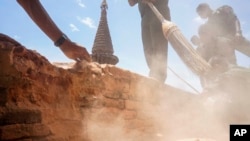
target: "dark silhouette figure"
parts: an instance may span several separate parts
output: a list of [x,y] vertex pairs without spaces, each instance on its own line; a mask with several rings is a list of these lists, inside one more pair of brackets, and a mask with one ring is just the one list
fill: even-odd
[[168,42],[164,36],[162,29],[162,25],[150,8],[147,4],[147,2],[152,2],[164,17],[165,19],[170,20],[170,11],[168,5],[168,0],[128,0],[131,7],[138,3],[139,10],[141,17],[141,30],[144,53],[149,70],[150,68],[149,76],[154,78],[162,82],[165,82],[167,75],[167,60],[168,46]]

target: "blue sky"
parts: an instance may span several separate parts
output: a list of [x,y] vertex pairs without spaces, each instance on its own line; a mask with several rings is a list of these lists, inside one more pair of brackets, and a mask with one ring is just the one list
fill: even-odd
[[[141,37],[140,17],[137,6],[131,7],[128,4],[127,0],[107,0],[109,8],[108,11],[108,22],[114,50],[114,55],[119,56],[119,62],[117,66],[123,69],[146,76],[149,71],[146,64],[142,48]],[[85,46],[90,53],[92,48],[101,13],[100,8],[101,0],[40,0],[42,4],[59,28],[73,41]],[[72,62],[60,50],[54,46],[52,41],[37,27],[15,0],[0,0],[0,18],[2,19],[0,23],[0,32],[6,34],[15,39],[28,48],[28,49],[35,50],[52,62]],[[172,21],[177,25],[187,39],[189,40],[191,36],[197,33],[197,29],[203,21],[197,15],[195,11],[198,4],[202,2],[206,2],[210,4],[213,9],[225,4],[232,6],[241,23],[243,34],[247,39],[250,39],[250,20],[249,16],[250,10],[249,8],[250,4],[250,0],[170,0],[169,5],[171,12]],[[168,59],[168,65],[177,73],[197,89],[201,90],[199,79],[189,70],[185,66],[173,50],[171,46],[169,46]],[[191,91],[192,90],[169,71],[166,83],[173,86]],[[238,65],[250,68],[250,59],[244,55],[237,52]]]

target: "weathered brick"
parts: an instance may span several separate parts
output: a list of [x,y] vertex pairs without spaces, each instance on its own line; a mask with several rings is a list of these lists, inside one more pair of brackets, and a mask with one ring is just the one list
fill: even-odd
[[[17,141],[35,141],[30,138],[28,139],[21,139]],[[43,141],[45,141],[44,139]]]
[[24,138],[35,137],[40,137],[47,136],[51,134],[50,129],[46,126],[42,124],[16,124],[14,125],[8,125],[0,127],[0,140],[12,140]]
[[102,95],[108,98],[117,99],[121,98],[122,94],[121,92],[117,91],[108,91],[106,92]]
[[89,116],[87,117],[95,122],[110,123],[114,122],[113,121],[118,119],[121,115],[123,110],[117,108],[109,107],[110,108],[106,108],[91,110],[91,113],[88,113],[91,115],[87,115]]
[[128,110],[124,110],[124,112],[122,114],[124,119],[127,120],[135,119],[137,116],[137,112],[136,111]]
[[138,108],[140,104],[139,102],[129,100],[125,100],[125,108],[128,110],[138,110]]
[[42,120],[41,113],[39,110],[20,109],[8,109],[4,111],[3,111],[0,116],[0,125],[4,125],[19,124],[28,124],[37,123],[41,123]]
[[[5,105],[7,101],[7,89],[5,88],[0,87],[0,106],[5,106]],[[0,79],[1,79],[1,78],[0,77]]]
[[129,129],[133,129],[146,128],[146,127],[151,128],[153,124],[153,123],[149,121],[143,120],[133,119],[135,120],[127,120],[127,122],[125,124],[125,128]]
[[66,141],[73,141],[73,137],[74,138],[86,137],[87,132],[86,129],[86,125],[82,122],[84,121],[66,120],[59,120],[52,123],[49,126],[52,134],[56,136],[54,137],[61,137],[67,139]]
[[101,98],[96,96],[91,95],[87,95],[89,96],[86,96],[79,98],[79,106],[83,108],[90,108],[92,107],[99,108],[103,107],[102,100]]
[[118,100],[106,98],[103,98],[103,105],[107,107],[113,107],[121,109],[124,109],[125,107],[125,105],[124,100]]

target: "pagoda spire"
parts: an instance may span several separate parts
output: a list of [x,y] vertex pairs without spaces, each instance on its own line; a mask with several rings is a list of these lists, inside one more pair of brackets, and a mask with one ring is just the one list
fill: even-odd
[[101,64],[110,64],[114,65],[118,63],[119,60],[118,57],[114,56],[113,53],[114,53],[113,48],[112,42],[109,30],[107,19],[107,12],[108,6],[106,0],[103,0],[103,1],[100,7],[101,9],[101,17],[99,23],[99,24],[95,38],[94,43],[92,50],[92,60]]

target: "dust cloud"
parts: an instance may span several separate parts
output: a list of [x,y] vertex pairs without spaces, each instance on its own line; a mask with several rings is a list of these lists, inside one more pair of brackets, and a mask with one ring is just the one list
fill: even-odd
[[204,141],[229,141],[229,124],[250,124],[250,104],[248,100],[250,97],[249,93],[250,75],[250,71],[244,69],[235,71],[234,70],[227,72],[218,79],[209,87],[205,88],[201,94],[197,95],[182,91],[159,83],[153,79],[150,81],[141,80],[136,83],[135,95],[137,95],[136,101],[136,109],[131,112],[135,112],[135,120],[124,120],[124,115],[121,114],[123,109],[111,108],[107,111],[100,109],[94,111],[90,111],[85,114],[89,115],[87,119],[88,134],[89,138],[94,141],[136,141],[140,140],[147,141],[181,141],[186,139],[190,139],[190,141],[200,140],[204,139]]

